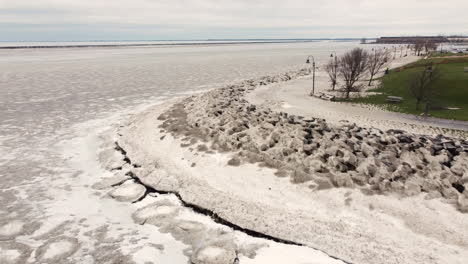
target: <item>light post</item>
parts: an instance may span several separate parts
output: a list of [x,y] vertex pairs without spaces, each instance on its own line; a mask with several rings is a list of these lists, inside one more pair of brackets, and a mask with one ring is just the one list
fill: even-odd
[[315,61],[313,56],[308,56],[306,63],[309,64],[310,64],[310,58],[312,58],[312,62],[313,74],[313,87],[311,95],[314,95],[315,87]]
[[[338,68],[337,57],[336,51],[332,51],[332,52],[330,56],[332,58],[334,57],[334,70],[335,80],[333,84],[333,91],[335,88],[336,82],[337,66]],[[333,54],[334,52],[334,55]]]
[[[425,91],[426,95],[425,102],[426,100],[426,104],[424,116],[428,116],[428,114],[431,102],[430,101],[430,90],[429,92],[430,86],[426,87],[427,91]],[[426,72],[430,73],[429,74],[429,84],[432,80],[433,70],[433,64],[431,61],[431,64],[426,68]]]

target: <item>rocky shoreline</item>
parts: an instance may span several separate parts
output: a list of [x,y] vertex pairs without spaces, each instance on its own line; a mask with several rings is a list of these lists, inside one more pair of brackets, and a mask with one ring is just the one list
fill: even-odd
[[468,212],[468,141],[441,135],[435,137],[408,133],[402,130],[392,129],[385,131],[374,128],[365,128],[352,123],[344,122],[339,126],[332,125],[321,119],[307,119],[303,117],[274,112],[267,108],[254,105],[245,100],[245,94],[259,86],[289,80],[308,74],[307,70],[262,78],[259,80],[250,80],[223,88],[192,96],[175,105],[157,118],[164,123],[159,127],[186,142],[182,147],[189,147],[201,142],[205,143],[196,149],[202,152],[233,152],[237,154],[227,163],[234,167],[246,162],[277,169],[277,177],[290,177],[292,183],[310,183],[310,188],[316,190],[337,187],[357,187],[370,194],[395,193],[405,196],[412,196],[425,192],[428,199],[443,197],[463,212]]
[[[244,96],[257,87],[309,75],[308,69],[294,72],[252,80],[165,103],[151,108],[133,117],[117,129],[112,145],[103,152],[100,159],[104,167],[114,172],[114,177],[104,179],[93,187],[97,189],[111,189],[107,195],[120,201],[138,204],[140,208],[132,217],[136,224],[152,224],[190,247],[184,253],[194,264],[221,263],[232,264],[243,258],[253,258],[264,245],[240,242],[232,232],[239,232],[264,241],[316,251],[337,263],[440,263],[443,259],[457,263],[467,255],[468,235],[457,230],[466,229],[467,195],[467,140],[449,137],[417,135],[394,129],[386,131],[363,127],[347,122],[334,126],[322,119],[301,117],[273,111],[266,107],[250,104]],[[209,217],[224,230],[207,226],[198,220],[180,219],[181,215],[185,215],[190,211]],[[167,195],[175,195],[176,200],[166,199]],[[380,231],[390,226],[392,233]]]

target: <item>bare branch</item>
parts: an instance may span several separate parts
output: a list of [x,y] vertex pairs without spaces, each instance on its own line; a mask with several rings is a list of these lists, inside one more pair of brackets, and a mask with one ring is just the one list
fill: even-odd
[[339,75],[343,78],[345,82],[345,86],[346,98],[349,98],[349,94],[353,89],[356,82],[363,76],[366,71],[369,57],[368,53],[364,50],[360,48],[356,48],[343,55],[339,62]]
[[325,70],[327,73],[330,79],[331,87],[332,85],[332,90],[334,90],[337,83],[338,73],[338,59],[336,56],[328,62],[325,66]]
[[371,86],[371,83],[376,74],[381,70],[383,66],[387,64],[390,60],[390,54],[388,51],[384,50],[375,50],[369,54],[368,67],[368,71],[370,75],[370,79],[368,85]]

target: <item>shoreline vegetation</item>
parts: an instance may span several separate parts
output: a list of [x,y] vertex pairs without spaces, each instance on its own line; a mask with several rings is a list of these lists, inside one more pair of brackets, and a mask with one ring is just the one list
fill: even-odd
[[[468,121],[468,73],[466,69],[468,68],[468,57],[464,56],[447,56],[441,57],[440,54],[432,53],[428,58],[419,60],[415,62],[390,70],[389,74],[379,77],[380,85],[376,88],[363,92],[361,97],[346,99],[340,99],[340,101],[379,106],[385,110],[416,115],[424,115],[423,109],[417,107],[416,97],[412,92],[411,84],[413,76],[418,73],[423,72],[429,67],[433,67],[439,71],[440,77],[430,86],[433,93],[431,97],[431,105],[428,112],[429,116],[446,119],[455,120]],[[388,96],[396,96],[404,99],[399,103],[390,103],[386,100]],[[371,92],[373,95],[366,95],[366,92]]]

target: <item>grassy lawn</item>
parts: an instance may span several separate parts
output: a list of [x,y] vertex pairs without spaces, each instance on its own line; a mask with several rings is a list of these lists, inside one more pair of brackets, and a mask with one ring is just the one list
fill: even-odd
[[460,56],[464,56],[468,55],[468,54],[464,53],[454,53],[448,52],[444,53],[438,52],[432,52],[429,56],[429,58],[436,57],[443,57]]
[[[368,104],[379,105],[388,110],[393,111],[419,115],[423,112],[424,104],[420,104],[420,110],[415,110],[416,102],[410,90],[410,83],[409,78],[412,73],[423,71],[426,65],[432,62],[438,67],[441,73],[441,77],[434,85],[433,89],[437,91],[434,97],[434,104],[439,106],[461,108],[457,110],[430,110],[429,114],[435,117],[468,121],[468,73],[464,73],[464,67],[468,67],[468,58],[441,58],[437,59],[420,60],[414,63],[405,66],[404,70],[393,70],[381,79],[382,86],[372,91],[383,93],[380,95],[375,95],[363,98],[351,99],[351,102]],[[404,98],[404,102],[397,104],[390,104],[385,101],[387,96],[399,96]]]

